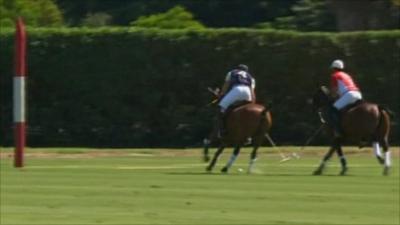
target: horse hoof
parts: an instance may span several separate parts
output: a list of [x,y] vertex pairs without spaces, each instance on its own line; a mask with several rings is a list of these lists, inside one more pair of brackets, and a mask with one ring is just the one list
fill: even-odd
[[343,168],[340,173],[341,177],[342,176],[346,175],[348,168],[346,167],[347,168]]
[[389,175],[389,167],[384,167],[383,175],[385,176]]
[[212,170],[212,167],[208,166],[207,168],[206,166],[206,171],[209,172],[213,171]]
[[204,156],[203,160],[205,161],[203,162],[209,162],[210,158],[209,156]]
[[226,167],[225,167],[221,169],[222,174],[223,173],[227,173],[228,172],[228,168]]
[[313,175],[321,175],[322,174],[322,170],[315,170],[313,173]]

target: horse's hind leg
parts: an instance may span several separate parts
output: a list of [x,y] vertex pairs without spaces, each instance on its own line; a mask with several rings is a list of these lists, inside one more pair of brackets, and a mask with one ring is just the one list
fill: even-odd
[[381,141],[385,156],[384,159],[384,168],[383,175],[388,175],[391,165],[391,157],[389,149],[389,146],[387,138],[385,138],[382,142]]
[[334,146],[331,146],[331,147],[324,157],[318,168],[313,172],[313,175],[321,175],[325,167],[326,163],[331,157],[335,150],[336,150]]
[[374,142],[373,141],[372,146],[374,150],[375,155],[379,163],[383,165],[385,161],[384,160],[383,155],[382,157],[382,153],[379,142]]
[[254,145],[253,149],[251,153],[249,165],[248,170],[248,174],[251,174],[254,168],[256,160],[257,160],[257,151],[259,147],[259,145]]
[[214,167],[220,155],[223,151],[225,147],[224,145],[221,145],[215,153],[213,158],[209,165],[206,167],[206,171],[212,171],[212,170]]
[[250,156],[250,160],[248,170],[248,174],[252,173],[253,169],[254,169],[255,163],[257,159],[257,155],[258,149],[261,145],[265,137],[263,136],[265,135],[260,135],[253,137],[253,149]]
[[340,176],[341,175],[345,175],[347,171],[348,170],[347,165],[346,159],[343,153],[341,146],[340,145],[336,148],[338,156],[340,160],[342,170],[341,168]]
[[236,146],[233,153],[226,166],[222,168],[221,172],[226,173],[227,173],[229,169],[233,164],[240,152],[240,150],[241,146]]

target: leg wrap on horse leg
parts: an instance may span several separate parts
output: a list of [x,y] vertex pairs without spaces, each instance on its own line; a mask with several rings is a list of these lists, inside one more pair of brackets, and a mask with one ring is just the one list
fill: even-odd
[[248,173],[251,173],[253,171],[255,164],[255,163],[257,159],[258,158],[255,158],[251,159],[249,164]]
[[232,153],[231,157],[228,162],[226,166],[227,169],[229,169],[232,165],[236,159],[240,152],[240,147],[236,147],[234,150],[233,155]]
[[378,142],[373,142],[372,145],[376,156],[378,157],[382,157],[382,154],[380,146]]
[[342,166],[342,168],[345,168],[347,165],[346,159],[340,146],[340,145],[335,148],[337,148],[337,152],[339,159],[340,157],[340,162]]
[[385,165],[386,167],[390,167],[391,165],[391,156],[390,151],[386,151],[385,154]]
[[347,166],[347,162],[340,145],[338,145],[337,148],[337,152],[338,156],[340,159],[340,161],[342,169],[340,173],[340,175],[345,175],[348,169]]
[[232,155],[228,162],[226,166],[228,168],[230,168],[236,159],[237,157],[237,155],[233,154]]
[[340,155],[340,160],[342,167],[345,167],[343,168],[347,167],[347,163],[346,158],[342,155],[341,157]]
[[255,163],[257,159],[257,151],[259,147],[260,146],[256,145],[253,148],[252,152],[251,152],[249,165],[248,170],[249,175],[253,170]]
[[379,143],[380,142],[373,142],[372,144],[376,158],[377,158],[380,164],[384,164],[384,161],[381,149]]

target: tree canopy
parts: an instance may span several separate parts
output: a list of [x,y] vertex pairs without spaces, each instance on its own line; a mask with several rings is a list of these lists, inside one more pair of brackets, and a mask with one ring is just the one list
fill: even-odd
[[143,16],[139,17],[136,21],[131,22],[131,25],[141,27],[150,27],[165,28],[169,29],[173,28],[174,29],[191,28],[200,29],[205,27],[202,24],[194,19],[192,13],[188,12],[184,7],[180,6],[176,6],[164,13],[149,15],[151,16]]
[[10,26],[14,26],[14,22],[16,17],[20,16],[24,18],[25,22],[28,26],[59,26],[63,24],[63,17],[61,12],[56,4],[51,0],[34,0],[30,1],[24,0],[0,0],[0,26],[5,27]]
[[[226,27],[249,27],[283,29],[288,29],[302,31],[339,31],[362,30],[400,29],[400,0],[353,0],[349,1],[325,0],[200,0],[111,0],[0,0],[0,25],[5,26],[11,26],[16,16],[23,16],[30,26],[55,26],[63,24],[67,26],[127,26],[132,25],[170,28],[205,27],[219,28]],[[174,23],[170,18],[175,18]],[[167,12],[172,9],[176,11]]]

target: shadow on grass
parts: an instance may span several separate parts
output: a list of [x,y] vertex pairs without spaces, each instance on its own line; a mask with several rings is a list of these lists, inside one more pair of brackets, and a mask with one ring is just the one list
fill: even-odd
[[[237,173],[223,173],[219,172],[215,171],[217,172],[171,172],[164,173],[162,174],[169,175],[190,175],[190,176],[194,175],[217,176],[215,175],[222,176],[258,176],[263,177],[261,176],[270,177],[319,177],[311,174],[284,174],[280,173],[274,174],[257,174]],[[338,176],[340,175],[329,174],[327,175],[318,175],[321,176]]]

